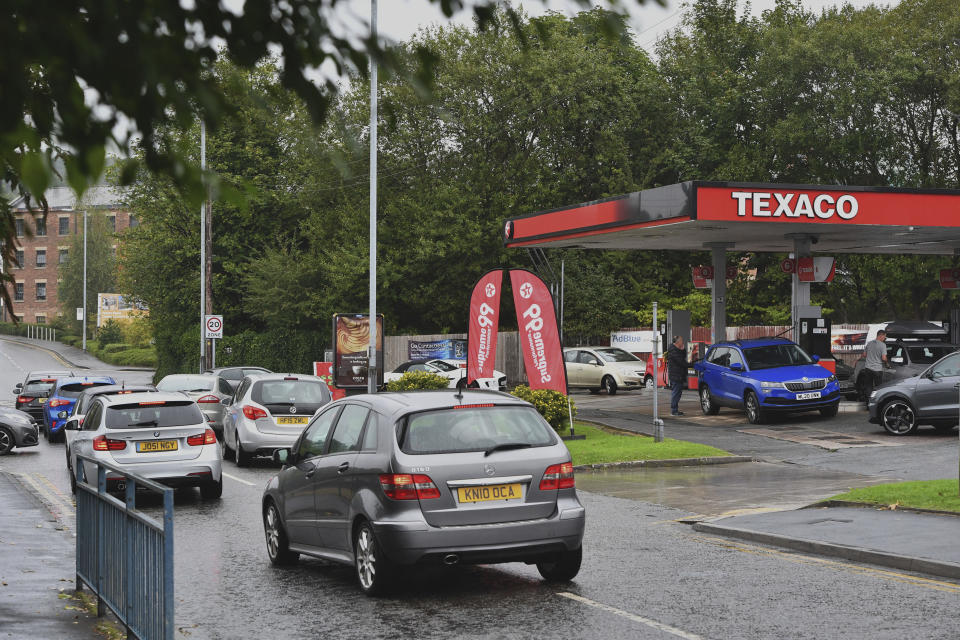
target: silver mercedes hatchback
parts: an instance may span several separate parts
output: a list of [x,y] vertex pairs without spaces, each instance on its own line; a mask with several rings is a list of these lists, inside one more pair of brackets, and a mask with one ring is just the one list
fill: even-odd
[[544,579],[566,582],[578,575],[586,513],[577,496],[570,453],[554,431],[529,403],[501,392],[452,390],[351,396],[332,403],[314,416],[292,448],[279,450],[273,457],[284,467],[265,487],[262,508],[268,555],[273,564],[291,564],[302,554],[354,565],[362,591],[374,596],[387,590],[402,566],[440,564],[523,562],[536,565]]

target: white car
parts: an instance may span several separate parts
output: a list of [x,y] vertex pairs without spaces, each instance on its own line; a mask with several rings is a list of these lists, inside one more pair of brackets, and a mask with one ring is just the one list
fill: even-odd
[[[393,371],[385,373],[385,382],[400,379],[404,373],[418,371],[428,372],[448,378],[450,388],[457,388],[466,387],[467,375],[466,362],[461,360],[447,359],[433,359],[429,360],[415,360],[404,362]],[[506,390],[506,375],[501,372],[494,370],[494,376],[489,378],[478,378],[473,388],[493,390]]]
[[[199,486],[203,499],[219,499],[222,493],[221,448],[213,431],[196,403],[180,393],[156,392],[144,392],[116,395],[105,395],[94,397],[81,424],[74,420],[67,421],[64,429],[76,432],[70,440],[68,467],[75,470],[78,454],[94,458],[171,487]],[[112,491],[124,489],[122,476],[107,472],[107,488]],[[84,473],[87,483],[97,485],[96,465],[84,462]],[[71,488],[76,491],[75,476],[71,475]]]
[[613,347],[579,347],[563,349],[569,388],[587,388],[592,393],[597,393],[602,389],[612,396],[620,389],[642,388],[646,371],[646,362],[626,351]]

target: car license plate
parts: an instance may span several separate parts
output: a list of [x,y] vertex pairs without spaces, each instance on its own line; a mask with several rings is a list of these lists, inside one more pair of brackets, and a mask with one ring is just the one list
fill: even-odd
[[519,499],[522,498],[522,489],[520,483],[512,484],[496,485],[473,487],[463,487],[457,489],[458,495],[458,501],[461,503],[472,503],[489,501]]
[[796,399],[799,400],[816,399],[821,397],[821,392],[817,391],[816,392],[800,393],[796,393]]
[[278,425],[304,425],[308,423],[309,419],[307,416],[284,416],[275,418]]
[[46,403],[47,399],[48,398],[42,397],[37,399],[40,404],[42,404]]
[[178,442],[175,440],[160,440],[156,441],[137,442],[137,452],[153,452],[174,451],[178,449]]

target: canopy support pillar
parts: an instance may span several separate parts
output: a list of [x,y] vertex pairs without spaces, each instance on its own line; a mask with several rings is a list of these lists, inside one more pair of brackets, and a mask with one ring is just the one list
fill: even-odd
[[711,344],[721,341],[726,340],[726,254],[727,250],[734,247],[734,243],[711,242],[704,243],[704,247],[710,249],[712,254],[713,282],[711,310]]
[[799,326],[801,310],[811,307],[811,282],[803,282],[799,280],[799,258],[811,256],[811,245],[817,242],[817,237],[805,234],[787,234],[786,238],[792,238],[794,242],[794,253],[795,267],[792,276],[792,293],[791,316],[794,342],[799,338]]

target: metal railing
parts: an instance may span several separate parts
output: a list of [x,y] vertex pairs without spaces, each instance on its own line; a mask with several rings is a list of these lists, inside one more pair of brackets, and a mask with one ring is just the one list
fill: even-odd
[[[79,592],[85,584],[97,595],[97,616],[105,615],[104,607],[108,607],[127,628],[127,637],[143,640],[172,640],[174,628],[173,513],[173,489],[125,471],[113,465],[78,454],[76,466],[77,491],[76,496],[76,587]],[[136,508],[136,491],[138,486],[162,495],[163,510],[162,523]],[[83,461],[97,466],[97,487],[87,483]],[[107,492],[107,471],[111,472],[111,488],[125,491],[125,501],[120,500]]]

